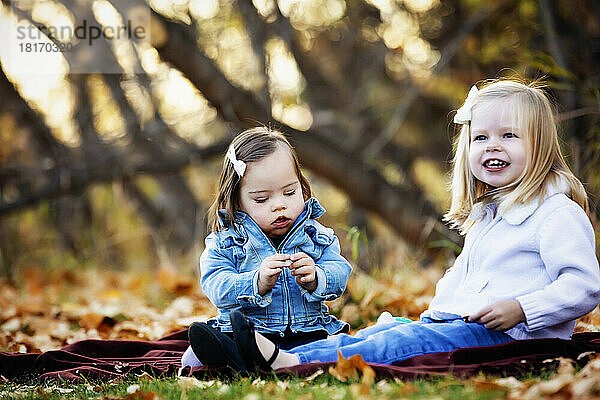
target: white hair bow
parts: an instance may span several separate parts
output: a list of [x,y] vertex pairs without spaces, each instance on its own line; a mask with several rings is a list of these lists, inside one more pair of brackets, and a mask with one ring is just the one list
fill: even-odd
[[245,161],[237,160],[235,153],[235,149],[232,143],[229,148],[226,154],[226,156],[230,161],[232,164],[234,169],[239,176],[241,178],[244,174],[246,169],[246,165]]
[[478,93],[477,86],[473,85],[470,90],[466,99],[462,107],[458,109],[456,114],[454,117],[454,123],[459,124],[467,124],[471,121],[472,117],[472,108],[474,99]]

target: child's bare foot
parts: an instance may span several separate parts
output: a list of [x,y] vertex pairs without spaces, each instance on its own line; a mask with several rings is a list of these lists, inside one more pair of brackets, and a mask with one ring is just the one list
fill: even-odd
[[[271,368],[275,370],[280,368],[291,367],[300,364],[299,358],[294,354],[288,353],[284,351],[279,351],[279,353],[271,365]],[[259,333],[255,331],[255,336],[256,344],[263,357],[267,360],[272,356],[275,350],[275,344],[265,337]]]

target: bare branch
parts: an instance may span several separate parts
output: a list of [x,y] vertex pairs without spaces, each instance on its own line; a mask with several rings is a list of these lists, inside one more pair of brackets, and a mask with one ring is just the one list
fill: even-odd
[[[402,125],[407,114],[415,100],[419,97],[422,91],[422,87],[413,84],[403,96],[401,101],[394,112],[394,116],[383,131],[366,147],[363,153],[363,157],[366,161],[372,158],[381,151],[381,149],[389,143]],[[450,61],[457,53],[470,33],[500,7],[503,2],[496,2],[491,5],[489,5],[480,9],[475,13],[464,23],[459,31],[445,46],[442,50],[440,59],[436,65],[432,68],[432,74],[436,74],[442,71]]]
[[265,84],[261,89],[259,93],[259,100],[267,110],[271,108],[271,103],[268,88],[268,76],[265,64],[265,45],[268,33],[264,22],[258,14],[258,12],[251,1],[243,0],[236,1],[237,7],[242,17],[245,21],[245,25],[252,45],[253,50],[258,60],[262,72],[265,78]]
[[600,107],[595,107],[589,106],[591,107],[585,107],[565,112],[560,113],[555,116],[555,121],[558,122],[566,121],[572,119],[578,118],[586,115],[595,114],[600,114]]
[[[280,123],[284,131],[288,132],[304,164],[313,171],[329,180],[348,194],[354,203],[379,215],[391,224],[408,242],[422,247],[434,237],[452,238],[459,242],[461,238],[439,223],[439,214],[431,204],[421,193],[389,184],[377,171],[325,139],[329,134],[312,129],[306,132],[301,132]],[[199,50],[190,38],[193,34],[189,27],[168,20],[160,15],[155,15],[164,25],[168,38],[162,47],[157,49],[163,59],[173,64],[184,73],[226,120],[228,115],[235,115],[234,119],[228,119],[240,127],[250,127],[257,120],[265,122],[269,120],[269,114],[249,92],[234,87],[214,65]],[[423,234],[423,228],[430,217],[436,222],[436,229],[430,234]],[[228,103],[231,107],[232,113],[224,112]]]
[[48,178],[49,183],[37,190],[16,200],[0,204],[0,216],[5,215],[13,211],[38,204],[40,201],[54,198],[67,194],[80,192],[92,184],[110,182],[123,179],[132,179],[138,175],[146,174],[151,175],[168,174],[177,172],[193,163],[202,163],[216,156],[221,156],[226,150],[228,143],[224,141],[205,148],[199,148],[189,156],[185,155],[177,156],[170,156],[159,159],[151,158],[140,161],[129,161],[97,165],[90,165],[83,163],[72,164],[67,175],[60,176],[55,169],[39,172]]

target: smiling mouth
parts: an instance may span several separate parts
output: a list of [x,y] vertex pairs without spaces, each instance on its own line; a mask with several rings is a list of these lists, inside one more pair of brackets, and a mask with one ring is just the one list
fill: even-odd
[[484,167],[490,169],[501,169],[511,164],[509,163],[501,160],[495,159],[486,160],[483,164]]

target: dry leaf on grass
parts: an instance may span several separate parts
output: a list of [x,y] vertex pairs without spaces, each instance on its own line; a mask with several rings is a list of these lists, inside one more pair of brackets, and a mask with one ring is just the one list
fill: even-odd
[[490,380],[482,378],[473,378],[471,381],[474,386],[475,392],[499,391],[505,391],[508,389],[503,385],[494,380]]
[[79,322],[80,326],[86,329],[95,329],[99,332],[108,333],[116,323],[114,319],[108,316],[92,312],[88,312],[82,317]]
[[350,387],[350,391],[354,399],[361,399],[368,398],[370,394],[370,390],[371,390],[370,386],[366,385],[362,383],[361,384],[355,383],[357,384],[352,384]]
[[517,379],[513,376],[509,376],[511,377],[501,378],[495,379],[494,382],[498,385],[502,386],[507,389],[512,390],[523,389],[521,388],[525,387],[525,383],[522,382]]
[[178,383],[180,387],[183,391],[190,389],[198,388],[203,389],[213,386],[215,384],[215,380],[202,381],[194,377],[178,377]]
[[546,381],[538,381],[531,385],[522,384],[522,386],[513,388],[509,393],[508,399],[517,399],[522,400],[545,398],[573,400],[592,398],[597,398],[600,390],[600,359],[596,359],[590,362],[580,371],[576,374],[572,359],[558,358],[559,364],[556,376]]
[[364,385],[370,385],[374,382],[375,372],[364,360],[361,355],[357,354],[352,356],[348,359],[344,358],[340,351],[338,351],[338,359],[335,367],[329,367],[329,373],[338,379],[343,382],[358,378],[359,371],[362,376],[361,383]]
[[304,377],[304,382],[311,382],[319,376],[323,374],[324,372],[324,370],[322,369],[318,369],[318,370],[309,376],[305,378]]
[[194,293],[196,281],[190,277],[181,276],[174,267],[162,266],[156,271],[156,280],[164,290],[168,292],[183,295],[189,295]]
[[397,378],[396,377],[395,382],[400,385],[401,383],[401,388],[399,392],[399,393],[403,395],[410,395],[417,392],[417,388],[414,384],[409,382],[407,383],[402,382],[402,381]]
[[160,400],[163,398],[153,391],[145,392],[138,391],[131,394],[126,395],[126,396],[122,398],[125,400]]

